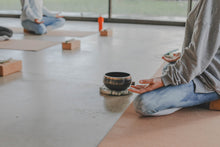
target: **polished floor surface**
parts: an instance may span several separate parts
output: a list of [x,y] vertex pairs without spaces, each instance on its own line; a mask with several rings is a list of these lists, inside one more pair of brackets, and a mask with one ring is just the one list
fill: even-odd
[[[113,71],[122,71],[129,72],[136,83],[141,79],[150,78],[163,61],[161,59],[162,54],[170,50],[177,48],[181,48],[184,35],[184,27],[179,27],[161,26],[105,23],[104,26],[113,30],[113,37],[100,37],[98,33],[87,37],[77,38],[81,40],[81,48],[73,51],[63,51],[60,44],[37,52],[27,51],[0,49],[0,56],[11,57],[15,59],[22,60],[23,64],[22,72],[17,73],[4,77],[0,77],[0,147],[95,147],[103,138],[108,132],[134,98],[135,94],[127,96],[116,97],[100,95],[99,91],[99,87],[103,85],[103,77],[106,72]],[[87,31],[98,31],[98,24],[95,22],[89,22],[69,21],[62,29],[68,30]],[[5,18],[0,18],[0,23],[2,26],[15,27],[19,27],[20,23],[19,19]],[[53,37],[39,36],[35,38],[61,41],[71,39],[68,37]],[[20,39],[29,37],[20,34],[15,34],[13,38]]]

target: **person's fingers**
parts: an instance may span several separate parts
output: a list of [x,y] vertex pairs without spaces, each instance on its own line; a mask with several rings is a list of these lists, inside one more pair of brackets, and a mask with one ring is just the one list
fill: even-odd
[[171,59],[169,58],[167,58],[163,56],[162,59],[166,61],[167,62],[171,62]]
[[56,18],[63,18],[65,16],[59,16]]
[[145,88],[147,86],[145,85],[131,85],[130,87],[137,89]]
[[65,16],[63,16],[58,13],[56,14],[56,18],[63,18]]
[[177,61],[180,57],[181,56],[176,56],[171,60],[170,61],[170,62],[174,62]]
[[129,88],[129,91],[140,94],[154,90],[164,86],[160,77],[157,77],[157,78],[142,80],[138,81],[143,84],[144,83],[146,84],[144,85],[138,85],[134,86],[134,85]]
[[36,21],[37,24],[41,24],[45,22],[43,21]]
[[180,56],[177,56],[176,61],[181,58],[180,57]]
[[182,54],[180,53],[174,53],[173,56],[180,56]]
[[181,56],[174,56],[173,58],[169,58],[163,57],[161,58],[168,62],[173,62],[177,61],[180,57]]
[[177,60],[175,59],[167,59],[164,61],[171,62],[175,62]]
[[181,56],[181,53],[179,52],[177,53],[173,53],[173,54],[169,56],[170,55],[166,55],[162,56],[162,59],[166,61],[167,62],[174,62],[178,60]]
[[168,62],[166,58],[163,56],[162,55],[162,59]]
[[153,90],[151,86],[146,86],[148,87],[138,89],[136,88],[129,88],[128,91],[140,94],[151,91]]
[[131,85],[130,87],[132,88],[139,89],[141,89],[136,85]]
[[144,92],[148,92],[154,90],[154,89],[150,84],[148,87],[144,88]]
[[128,91],[140,94],[144,93],[144,90],[143,89],[139,89],[129,88]]
[[142,84],[149,84],[153,82],[153,79],[143,79],[145,80],[140,80],[139,83]]
[[137,88],[141,89],[142,88],[146,88],[148,86],[146,85],[136,85]]

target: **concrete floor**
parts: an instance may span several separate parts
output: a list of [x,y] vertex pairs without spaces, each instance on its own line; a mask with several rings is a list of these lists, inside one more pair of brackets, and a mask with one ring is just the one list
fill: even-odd
[[[102,81],[105,73],[111,71],[123,71],[131,73],[133,80],[137,83],[139,79],[150,78],[163,61],[161,59],[162,54],[172,49],[181,48],[184,35],[184,27],[178,27],[122,24],[105,24],[104,26],[113,29],[113,37],[100,37],[98,33],[87,37],[81,38],[81,49],[73,51],[62,51],[61,45],[59,45],[36,52],[0,49],[0,55],[15,58],[23,61],[23,68],[22,72],[13,74],[5,77],[0,77],[0,147],[94,147],[98,144],[111,128],[134,98],[135,94],[128,96],[119,97],[105,96],[99,94],[99,87],[103,85]],[[94,22],[83,22],[73,21],[68,23],[61,29],[66,29],[84,31],[98,31],[98,25]],[[20,27],[20,23],[19,19],[0,18],[0,24],[3,26]],[[44,37],[44,39],[57,40],[65,40],[70,38],[64,37]],[[21,38],[24,36],[14,35],[14,38]]]

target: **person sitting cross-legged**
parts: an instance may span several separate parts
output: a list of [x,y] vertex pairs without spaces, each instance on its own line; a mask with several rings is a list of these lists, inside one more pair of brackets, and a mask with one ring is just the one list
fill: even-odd
[[56,29],[63,26],[65,24],[65,20],[62,15],[61,17],[59,14],[54,14],[50,12],[47,8],[43,6],[43,0],[20,0],[22,8],[21,19],[21,23],[23,27],[25,32],[33,32],[34,34],[41,35],[46,33],[51,30]]
[[182,108],[203,104],[220,98],[220,6],[220,0],[200,0],[190,13],[187,19],[186,24],[185,38],[182,51],[176,58],[177,61],[173,64],[171,64],[164,69],[166,69],[161,77],[143,80],[140,80],[140,85],[130,86],[132,87],[128,90],[139,94],[135,99],[133,103],[137,112],[144,116],[153,116],[170,114]]

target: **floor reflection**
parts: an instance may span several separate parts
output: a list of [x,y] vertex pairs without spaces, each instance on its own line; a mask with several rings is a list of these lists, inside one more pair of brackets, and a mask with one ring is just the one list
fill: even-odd
[[129,96],[104,96],[104,103],[105,107],[108,111],[115,112],[115,113],[124,111],[128,106],[130,103],[130,96],[132,95],[127,95]]
[[13,82],[17,80],[22,78],[22,72],[17,72],[3,77],[0,77],[0,85],[7,84],[11,82]]

